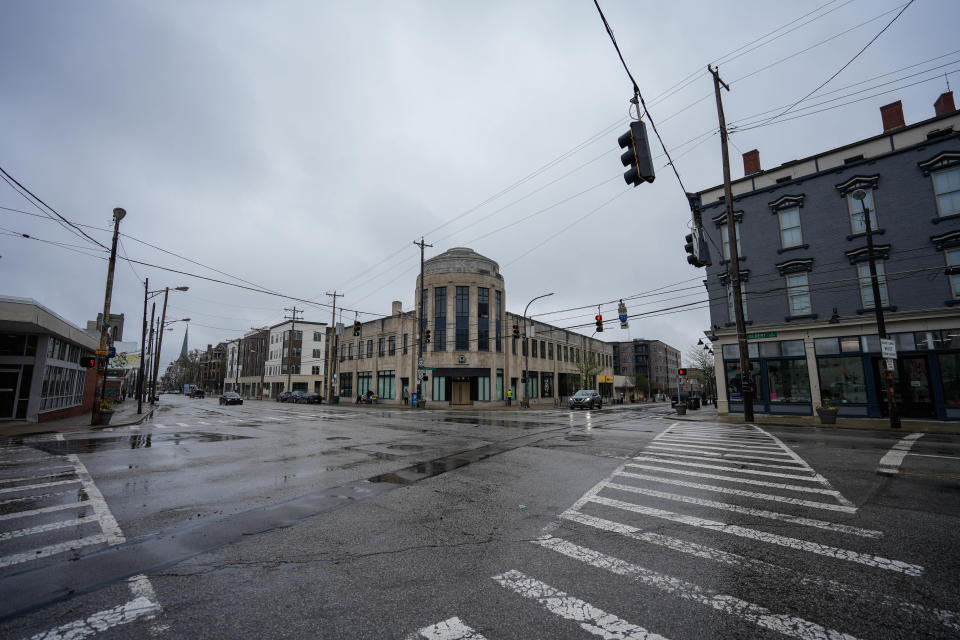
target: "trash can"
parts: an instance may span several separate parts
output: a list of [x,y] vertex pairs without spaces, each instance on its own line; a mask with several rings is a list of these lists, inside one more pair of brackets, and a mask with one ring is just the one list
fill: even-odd
[[685,403],[681,402],[676,405],[676,411],[677,415],[686,415],[686,411],[687,407]]
[[689,405],[690,403],[689,409],[696,410],[700,409],[700,401],[699,397],[694,397],[689,399]]
[[333,395],[331,398],[331,404],[339,404],[340,398],[338,395]]

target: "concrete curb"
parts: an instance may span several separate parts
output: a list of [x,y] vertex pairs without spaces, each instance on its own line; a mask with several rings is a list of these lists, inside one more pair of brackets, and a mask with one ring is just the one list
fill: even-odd
[[[779,421],[775,418],[770,420],[762,419],[749,424],[760,426],[772,426],[794,428],[809,428],[825,430],[878,431],[896,433],[937,433],[951,435],[960,435],[960,423],[946,422],[919,422],[902,421],[901,429],[892,429],[885,420],[876,420],[876,424],[868,423],[849,423],[840,417],[835,425],[823,425],[810,422],[800,423]],[[717,416],[700,418],[685,416],[681,417],[674,414],[674,420],[686,422],[712,422],[737,425],[746,424],[743,420],[726,416]]]

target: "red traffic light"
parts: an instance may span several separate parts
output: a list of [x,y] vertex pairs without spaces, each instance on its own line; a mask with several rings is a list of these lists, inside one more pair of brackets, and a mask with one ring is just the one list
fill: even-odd
[[679,368],[678,371],[678,376],[683,376],[687,375],[688,370],[685,368]]
[[90,355],[92,356],[85,356],[81,357],[79,361],[79,365],[84,368],[95,368],[97,364],[97,360],[96,356]]
[[595,316],[596,326],[596,331],[601,333],[604,329],[603,328],[603,320],[602,315],[597,315]]

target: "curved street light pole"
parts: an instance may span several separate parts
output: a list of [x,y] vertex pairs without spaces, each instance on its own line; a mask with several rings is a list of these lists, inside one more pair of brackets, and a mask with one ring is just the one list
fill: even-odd
[[524,334],[523,339],[526,346],[525,352],[525,359],[523,379],[523,400],[520,407],[529,407],[528,389],[529,381],[529,361],[530,345],[526,344],[527,340],[527,327],[528,325],[527,312],[531,304],[536,300],[554,295],[552,292],[535,297],[528,302],[525,308],[523,316],[524,320]]
[[[164,300],[160,323],[159,327],[156,357],[154,364],[153,378],[154,386],[153,396],[151,398],[151,404],[155,403],[157,394],[156,385],[158,378],[160,355],[160,351],[162,344],[162,339],[163,331],[167,323],[165,320],[165,315],[170,287],[164,288]],[[174,291],[186,291],[190,288],[186,286],[174,287]]]

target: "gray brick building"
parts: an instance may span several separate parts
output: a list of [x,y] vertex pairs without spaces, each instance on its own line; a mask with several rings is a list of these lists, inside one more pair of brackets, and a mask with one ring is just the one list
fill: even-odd
[[661,393],[667,396],[676,392],[678,387],[677,370],[681,365],[681,354],[678,350],[658,340],[642,339],[635,339],[631,341],[611,343],[613,350],[613,363],[615,375],[631,377],[639,373],[647,378],[650,388],[637,390],[651,396]]
[[[906,126],[900,101],[881,108],[883,134],[762,171],[757,150],[744,154],[745,176],[733,182],[734,215],[739,231],[740,264],[752,375],[756,390],[756,412],[810,415],[816,406],[829,403],[838,407],[841,416],[884,416],[887,408],[881,400],[884,382],[868,266],[862,204],[850,196],[856,189],[866,189],[871,218],[887,328],[899,347],[893,388],[903,418],[960,419],[960,247],[960,113],[954,107],[952,92],[936,100],[934,118]],[[715,344],[720,412],[742,412],[739,363],[728,269],[727,218],[722,185],[697,193],[703,225],[713,259],[705,281],[710,300],[711,330],[706,333]]]

